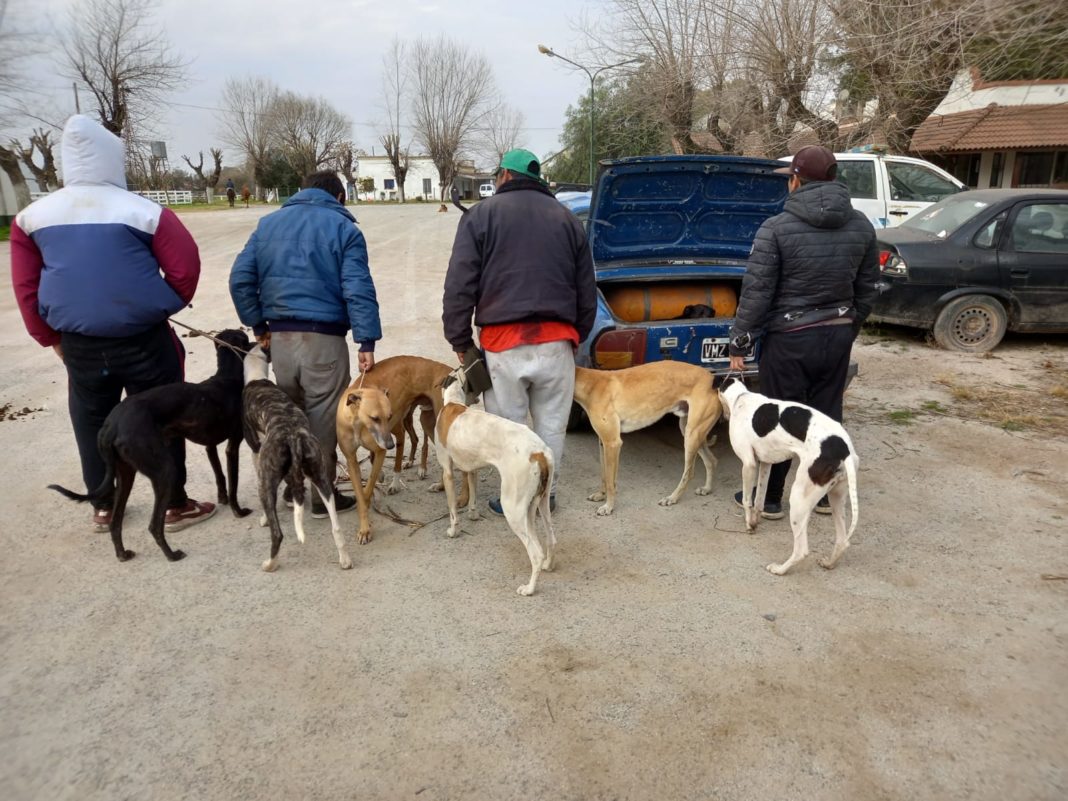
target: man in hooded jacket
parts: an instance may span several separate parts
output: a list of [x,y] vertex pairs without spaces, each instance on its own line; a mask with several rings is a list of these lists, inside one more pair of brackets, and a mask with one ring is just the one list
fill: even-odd
[[[73,115],[65,125],[61,146],[64,187],[31,204],[17,216],[11,230],[12,279],[17,301],[29,334],[43,346],[53,348],[68,372],[68,403],[87,491],[95,492],[105,477],[105,466],[97,446],[97,436],[109,412],[127,395],[184,379],[184,349],[166,320],[191,302],[200,276],[199,252],[192,236],[172,211],[126,190],[124,151],[122,141],[85,115]],[[185,491],[185,441],[177,437],[169,446],[178,469],[164,528],[172,532],[212,516],[215,505],[189,499]],[[94,509],[93,527],[106,531],[111,519],[110,500]]]
[[[837,164],[833,153],[819,145],[800,149],[789,166],[776,171],[789,174],[789,195],[782,213],[766,220],[756,234],[730,338],[730,368],[741,372],[745,356],[762,337],[759,375],[761,391],[771,398],[807,404],[840,422],[852,343],[872,308],[879,274],[877,244],[873,226],[863,213],[852,208],[847,188],[836,180]],[[790,461],[772,467],[765,499],[764,516],[773,520],[783,517],[781,501]],[[816,509],[829,514],[826,497]],[[738,492],[735,500],[741,505],[742,493]]]

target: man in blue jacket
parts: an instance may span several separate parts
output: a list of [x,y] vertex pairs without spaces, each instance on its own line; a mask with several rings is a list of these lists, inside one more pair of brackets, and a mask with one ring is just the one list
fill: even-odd
[[[264,217],[233,264],[230,279],[230,294],[242,323],[251,326],[260,344],[270,348],[277,383],[308,415],[311,429],[320,442],[329,476],[336,472],[336,407],[350,381],[349,358],[345,335],[350,330],[359,347],[358,362],[361,373],[373,369],[375,343],[381,336],[379,310],[364,238],[345,206],[345,189],[335,173],[326,171],[307,176],[303,189],[287,201],[281,209]],[[338,512],[354,508],[355,499],[335,494]],[[316,495],[311,506],[313,518],[327,517],[326,508]]]

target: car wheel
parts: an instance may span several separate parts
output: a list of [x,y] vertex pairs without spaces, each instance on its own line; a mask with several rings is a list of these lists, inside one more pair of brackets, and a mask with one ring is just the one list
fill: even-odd
[[938,344],[945,349],[974,353],[992,350],[1003,338],[1007,328],[1008,318],[1005,308],[998,300],[986,295],[967,295],[953,299],[941,310],[934,324],[933,333]]

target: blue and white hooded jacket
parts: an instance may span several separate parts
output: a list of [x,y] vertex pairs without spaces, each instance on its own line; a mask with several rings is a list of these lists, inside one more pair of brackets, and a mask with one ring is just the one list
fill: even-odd
[[173,212],[126,190],[123,142],[84,115],[70,117],[62,135],[63,188],[31,204],[17,215],[11,231],[12,277],[17,300],[29,333],[44,347],[59,343],[61,331],[104,337],[123,337],[142,333],[186,306],[193,297],[200,275],[199,251],[191,235]]

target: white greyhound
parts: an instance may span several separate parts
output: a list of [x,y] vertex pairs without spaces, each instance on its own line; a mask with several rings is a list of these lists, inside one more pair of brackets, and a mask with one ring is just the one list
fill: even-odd
[[[478,519],[479,515],[475,507],[477,470],[489,466],[496,468],[501,478],[501,505],[508,524],[526,548],[532,567],[530,581],[516,590],[522,596],[533,594],[540,570],[552,570],[556,540],[549,505],[549,493],[554,469],[552,451],[535,433],[525,426],[465,405],[465,392],[461,379],[447,378],[443,391],[443,406],[436,423],[435,449],[442,469],[450,516],[448,536],[456,537],[458,520],[456,492],[453,480],[453,466],[468,473],[470,499],[468,507],[470,519]],[[546,532],[544,550],[536,530],[536,512],[540,513]]]
[[[747,531],[753,533],[762,512],[771,465],[797,456],[798,464],[790,498],[790,521],[794,536],[793,552],[785,563],[767,565],[767,571],[781,576],[809,554],[807,528],[812,511],[823,496],[828,495],[836,531],[835,545],[830,559],[818,561],[826,569],[833,568],[848,545],[858,520],[857,475],[859,461],[849,435],[840,424],[821,412],[798,403],[774,400],[749,390],[737,378],[727,378],[719,389],[724,415],[729,418],[730,443],[743,465],[743,502]],[[851,503],[852,521],[847,533],[844,504],[847,492]]]

